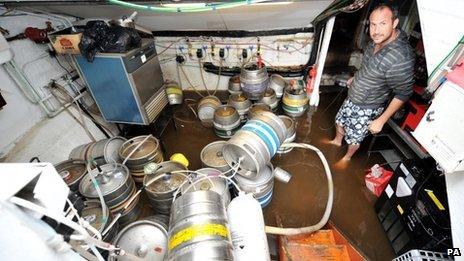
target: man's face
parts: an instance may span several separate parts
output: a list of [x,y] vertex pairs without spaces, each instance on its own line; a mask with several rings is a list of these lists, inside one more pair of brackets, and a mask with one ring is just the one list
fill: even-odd
[[382,9],[378,9],[373,12],[370,16],[369,21],[369,32],[371,37],[375,44],[382,44],[388,41],[392,36],[395,29],[398,24],[399,20],[397,19],[393,20],[393,15],[391,11],[387,7]]

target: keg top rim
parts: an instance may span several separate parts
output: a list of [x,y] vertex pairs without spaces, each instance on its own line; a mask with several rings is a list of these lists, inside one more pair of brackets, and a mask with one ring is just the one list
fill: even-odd
[[[168,234],[165,228],[159,223],[152,220],[143,219],[145,220],[136,221],[128,225],[119,232],[114,242],[119,245],[127,251],[137,256],[138,252],[142,250],[146,250],[146,252],[142,252],[143,256],[139,256],[147,260],[157,260],[157,257],[165,257],[167,253]],[[159,247],[160,248],[159,252],[151,250]]]
[[235,107],[228,105],[223,105],[219,107],[215,110],[215,116],[220,117],[228,117],[234,115],[237,111],[235,108]]
[[[80,160],[76,160],[70,159],[71,160],[66,160],[56,164],[54,166],[57,171],[63,179],[68,186],[75,184],[78,181],[87,173],[86,165],[85,161]],[[64,172],[68,172],[66,176],[63,176]]]
[[104,196],[116,191],[122,186],[128,182],[130,175],[127,166],[117,163],[112,163],[99,166],[102,171],[101,174],[98,169],[93,169],[91,172],[93,173],[87,173],[82,179],[79,185],[79,190],[82,195],[89,198],[97,198],[98,196],[95,186],[94,186],[90,175],[95,175],[97,180],[99,184],[99,188]]
[[[132,160],[140,160],[150,156],[159,148],[159,140],[154,137],[150,137],[127,159]],[[124,142],[121,146],[119,152],[119,156],[124,159],[131,153],[133,149],[139,145],[139,143],[143,141],[146,137],[145,134],[141,136],[137,136]]]
[[[170,174],[169,179],[160,178],[160,179],[152,183],[145,188],[152,193],[157,194],[169,193],[177,190],[180,186],[186,179],[184,175],[177,173],[171,173],[177,171],[188,170],[185,166],[180,163],[173,161],[166,161],[161,163],[160,162],[158,169],[154,173],[146,175],[143,180],[143,184],[146,185],[149,181],[158,176],[169,173]],[[164,188],[170,188],[165,190],[160,190],[158,189],[163,186],[167,186]],[[172,184],[167,183],[171,183],[172,177],[176,183]]]

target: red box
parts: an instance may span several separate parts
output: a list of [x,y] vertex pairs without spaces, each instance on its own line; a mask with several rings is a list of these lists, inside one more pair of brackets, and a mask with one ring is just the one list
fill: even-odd
[[393,172],[391,171],[385,170],[384,168],[380,168],[382,169],[382,174],[381,176],[377,178],[371,175],[371,171],[369,170],[365,171],[368,173],[365,175],[365,179],[366,187],[378,197],[379,197],[384,190],[388,184],[389,181],[393,174]]

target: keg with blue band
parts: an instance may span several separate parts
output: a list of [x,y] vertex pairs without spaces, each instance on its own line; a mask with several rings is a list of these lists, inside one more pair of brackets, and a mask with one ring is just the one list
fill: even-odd
[[272,199],[273,194],[273,190],[271,188],[270,192],[269,192],[262,197],[257,199],[259,202],[262,208],[266,208],[264,207],[268,206]]
[[249,120],[242,128],[242,130],[247,131],[249,131],[255,133],[262,140],[263,140],[267,147],[270,153],[271,157],[276,153],[280,145],[280,142],[276,132],[272,129],[272,127],[265,123],[261,121],[253,120]]

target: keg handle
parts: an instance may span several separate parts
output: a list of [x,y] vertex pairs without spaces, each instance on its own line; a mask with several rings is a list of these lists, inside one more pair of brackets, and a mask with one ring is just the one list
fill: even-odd
[[105,184],[109,182],[111,180],[112,172],[104,171],[102,171],[98,166],[99,171],[97,175],[96,174],[96,178],[100,184]]
[[143,258],[147,255],[148,251],[148,247],[144,244],[140,244],[142,245],[139,245],[136,251],[136,255],[141,258]]

